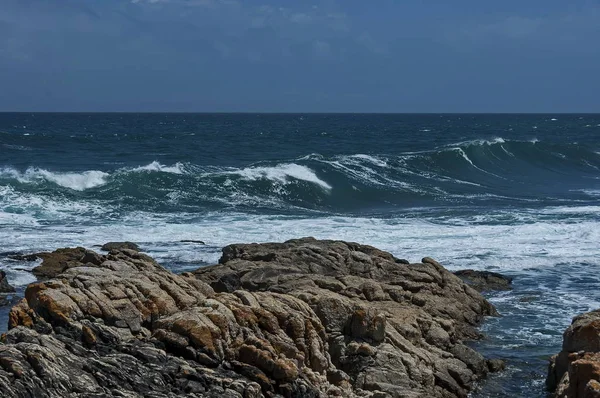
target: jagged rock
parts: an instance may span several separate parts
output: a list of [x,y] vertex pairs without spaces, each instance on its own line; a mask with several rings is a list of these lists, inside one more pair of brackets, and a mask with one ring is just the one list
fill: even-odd
[[468,284],[476,290],[481,292],[499,290],[512,290],[512,278],[498,273],[487,271],[478,271],[468,269],[470,270],[460,270],[453,273],[461,278],[464,282]]
[[551,358],[546,381],[546,386],[557,398],[600,397],[600,309],[577,316],[573,319],[572,323],[565,331],[563,335],[563,343],[561,352]]
[[[334,365],[348,374],[355,389],[384,392],[396,397],[399,393],[432,396],[443,396],[450,391],[457,396],[464,396],[473,381],[489,372],[484,358],[469,358],[461,340],[479,337],[475,327],[484,315],[496,315],[495,309],[476,292],[434,260],[426,257],[420,264],[406,264],[389,254],[369,246],[337,241],[322,241],[306,238],[283,243],[232,245],[225,248],[219,265],[199,269],[194,274],[217,290],[223,292],[223,281],[235,281],[236,291],[265,292],[277,292],[297,297],[309,304],[319,318],[328,334],[329,354]],[[458,361],[450,364],[439,359],[454,356]],[[458,346],[464,348],[455,355],[446,350]],[[443,374],[436,378],[433,373],[437,366]]]
[[138,252],[141,251],[140,247],[136,244],[132,242],[127,241],[125,242],[109,242],[101,246],[101,250],[107,251],[116,250],[120,250],[124,249],[133,250]]
[[15,288],[9,284],[7,279],[6,277],[6,273],[2,270],[0,270],[0,293],[10,293],[15,292]]
[[496,314],[493,308],[482,296],[430,258],[418,264],[404,264],[374,247],[338,241],[319,241],[307,238],[279,244],[226,246],[220,264],[180,276],[170,273],[144,254],[125,249],[101,256],[82,251],[78,260],[72,260],[57,278],[29,285],[23,300],[10,311],[9,329],[0,345],[0,392],[7,397],[101,397],[105,396],[190,397],[418,397],[464,397],[473,383],[488,372],[482,358],[462,344],[463,339],[479,336],[475,328],[483,316]]

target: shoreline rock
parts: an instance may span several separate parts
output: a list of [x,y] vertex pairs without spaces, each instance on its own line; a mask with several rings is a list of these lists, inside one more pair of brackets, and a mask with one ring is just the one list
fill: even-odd
[[479,271],[469,269],[456,271],[453,273],[460,278],[471,287],[480,292],[504,290],[512,290],[512,286],[511,286],[513,278],[498,273],[487,271]]
[[[9,328],[0,345],[0,390],[5,397],[105,396],[109,395],[161,397],[189,396],[206,397],[420,397],[466,397],[473,384],[501,366],[495,361],[489,361],[462,342],[481,336],[476,327],[485,316],[497,315],[495,308],[478,293],[430,257],[418,264],[405,264],[390,254],[369,246],[340,241],[324,241],[307,238],[280,243],[227,245],[218,264],[180,275],[169,272],[148,256],[129,249],[115,250],[104,256],[86,250],[77,261],[72,259],[54,279],[28,285],[24,299],[10,311]],[[84,261],[89,255],[98,261]]]
[[116,250],[120,250],[124,249],[133,250],[139,252],[141,251],[140,247],[135,243],[127,241],[123,242],[109,242],[101,246],[101,250],[107,251]]
[[562,398],[569,398],[600,397],[600,310],[595,310],[575,317],[570,325],[563,334],[563,343],[561,352],[550,359],[546,384],[549,391],[554,393],[553,397]]
[[6,273],[2,270],[0,270],[0,293],[13,293],[17,290],[12,286],[10,285],[6,277]]

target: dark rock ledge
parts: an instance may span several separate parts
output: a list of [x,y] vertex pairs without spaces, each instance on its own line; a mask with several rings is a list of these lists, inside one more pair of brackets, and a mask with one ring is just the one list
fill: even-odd
[[480,292],[496,291],[501,290],[512,290],[512,278],[498,273],[487,271],[479,271],[469,269],[456,271],[453,273],[460,278],[471,287]]
[[85,250],[72,256],[56,251],[62,260],[50,261],[60,274],[44,273],[53,279],[29,285],[23,300],[10,311],[9,329],[0,343],[0,392],[2,397],[246,397],[465,397],[474,383],[499,366],[462,343],[480,336],[476,328],[484,316],[496,315],[495,309],[480,294],[429,257],[416,264],[407,264],[389,254],[369,246],[339,241],[323,241],[307,238],[280,243],[226,246],[219,264],[178,276],[166,270],[148,256],[129,249],[114,250],[103,256]]

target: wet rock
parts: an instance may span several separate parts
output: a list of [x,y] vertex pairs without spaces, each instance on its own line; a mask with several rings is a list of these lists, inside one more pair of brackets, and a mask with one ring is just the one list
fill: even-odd
[[[484,298],[432,259],[418,264],[399,264],[391,254],[366,246],[348,242],[301,239],[276,244],[226,246],[220,264],[178,276],[166,270],[148,256],[129,249],[114,250],[104,257],[81,248],[57,251],[62,257],[53,261],[62,273],[47,281],[31,284],[26,290],[24,299],[12,308],[9,317],[9,329],[0,345],[0,394],[7,397],[35,396],[44,397],[82,396],[215,397],[385,397],[392,396],[463,397],[487,371],[482,358],[462,344],[462,340],[477,336],[476,326],[483,317],[496,312]],[[415,295],[420,296],[420,305],[412,304]]]
[[468,269],[470,270],[460,270],[453,273],[461,278],[466,283],[479,292],[499,290],[512,290],[512,278],[498,273],[487,271],[478,271]]
[[493,373],[498,372],[504,370],[506,366],[506,362],[504,360],[498,359],[487,359],[487,364],[489,371]]
[[180,243],[192,243],[197,244],[204,245],[207,244],[203,241],[199,240],[181,240]]
[[0,270],[0,293],[10,293],[15,292],[15,288],[9,284],[7,279],[6,274],[3,270]]
[[25,261],[30,262],[38,260],[39,257],[35,254],[24,254],[13,252],[12,251],[7,257],[14,260],[21,261]]
[[109,242],[105,244],[101,247],[101,250],[107,251],[116,250],[120,250],[124,249],[133,250],[138,252],[141,251],[140,247],[136,244],[132,242],[127,241],[125,242]]

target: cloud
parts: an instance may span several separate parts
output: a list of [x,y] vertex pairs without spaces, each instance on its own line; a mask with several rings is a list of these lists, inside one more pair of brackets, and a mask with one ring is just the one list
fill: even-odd
[[322,58],[326,58],[330,57],[332,52],[331,45],[328,43],[324,41],[320,40],[316,40],[313,44],[313,50],[316,56]]
[[513,15],[498,17],[485,17],[464,21],[460,26],[452,25],[446,29],[445,40],[458,48],[488,46],[492,43],[510,45],[516,44],[549,47],[580,48],[580,44],[589,40],[600,40],[600,6],[586,6],[567,11],[559,10],[536,15]]
[[304,13],[300,12],[301,13],[295,13],[291,15],[290,20],[291,22],[301,24],[307,24],[312,22],[313,21],[312,17]]

